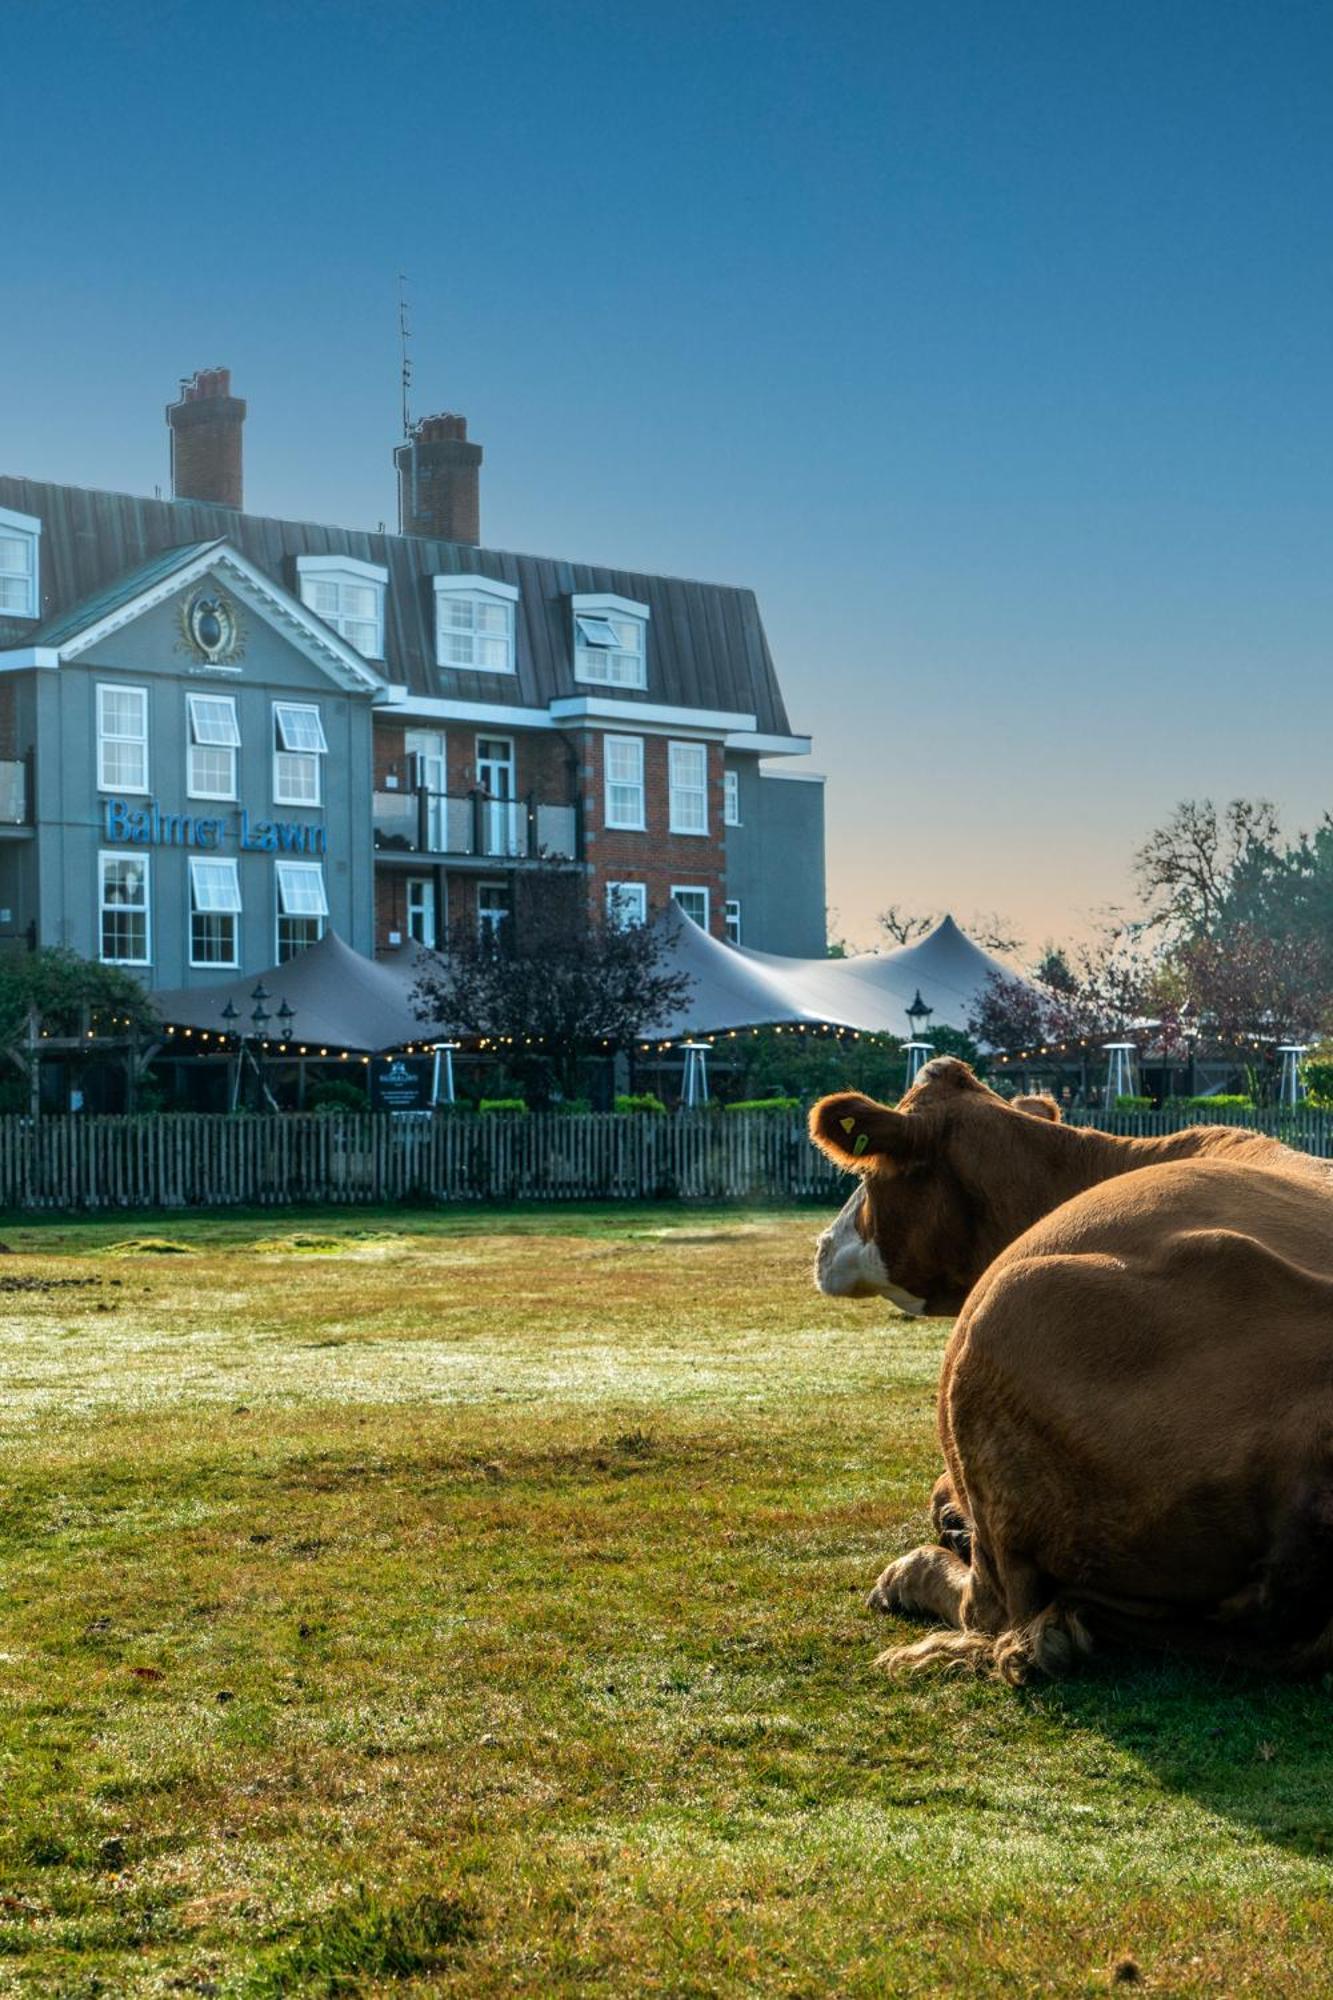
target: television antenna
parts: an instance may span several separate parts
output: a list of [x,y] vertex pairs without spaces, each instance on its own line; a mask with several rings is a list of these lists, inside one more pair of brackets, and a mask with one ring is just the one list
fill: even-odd
[[412,380],[412,362],[410,352],[411,330],[407,292],[408,280],[406,274],[400,272],[398,277],[402,420],[404,441],[411,441],[410,395]]

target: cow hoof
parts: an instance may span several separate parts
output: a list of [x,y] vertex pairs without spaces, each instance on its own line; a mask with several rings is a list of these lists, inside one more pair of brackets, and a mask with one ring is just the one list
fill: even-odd
[[928,1556],[929,1551],[915,1550],[891,1563],[883,1572],[869,1595],[867,1607],[880,1613],[918,1615],[928,1612],[930,1608],[921,1590],[922,1556]]

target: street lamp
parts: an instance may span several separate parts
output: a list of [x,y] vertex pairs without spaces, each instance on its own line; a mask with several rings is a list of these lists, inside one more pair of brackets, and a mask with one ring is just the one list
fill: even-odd
[[912,1004],[905,1009],[909,1025],[910,1038],[905,1047],[906,1064],[905,1087],[910,1086],[933,1054],[933,1045],[926,1037],[934,1009],[925,1003],[918,986]]
[[292,1023],[296,1011],[291,1008],[284,996],[277,1010],[277,1017],[282,1024],[281,1031],[281,1039],[284,1044],[290,1043],[293,1034]]

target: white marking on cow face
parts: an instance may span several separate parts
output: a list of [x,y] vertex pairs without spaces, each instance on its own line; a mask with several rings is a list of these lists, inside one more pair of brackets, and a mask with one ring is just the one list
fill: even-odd
[[925,1312],[925,1301],[892,1282],[876,1244],[864,1240],[857,1227],[857,1216],[863,1196],[860,1188],[854,1192],[834,1222],[818,1239],[815,1272],[817,1288],[827,1297],[884,1297],[905,1314],[918,1316]]

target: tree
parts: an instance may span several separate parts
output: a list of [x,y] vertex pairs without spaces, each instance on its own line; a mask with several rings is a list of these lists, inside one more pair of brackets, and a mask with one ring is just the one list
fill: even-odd
[[10,1050],[26,1040],[30,1015],[34,1015],[51,1036],[85,1036],[89,1032],[121,1036],[150,1032],[157,1024],[157,1014],[146,991],[132,974],[117,966],[83,959],[66,948],[53,947],[32,951],[17,947],[0,951],[0,1046]]
[[126,1061],[130,1103],[143,1045],[161,1026],[149,995],[132,974],[120,967],[83,959],[62,946],[31,951],[15,946],[0,951],[0,1049],[13,1067],[7,1091],[0,1082],[0,1103],[16,1108],[24,1102],[36,1109],[41,1053],[58,1051],[74,1061],[105,1056],[107,1040],[114,1039],[117,1054]]
[[878,915],[877,921],[893,945],[904,946],[929,933],[938,921],[932,913],[919,914],[907,911],[903,905],[893,903]]
[[1064,998],[1036,985],[997,973],[989,977],[968,1019],[968,1033],[979,1042],[1006,1053],[1035,1048],[1077,1032],[1073,1016]]
[[[996,912],[976,912],[963,927],[970,938],[984,949],[1007,955],[1022,950],[1022,939],[1008,919]],[[932,912],[916,913],[895,902],[880,913],[877,922],[895,946],[906,945],[930,933],[942,919],[940,914]]]
[[995,973],[988,982],[969,1021],[969,1030],[977,1039],[1007,1052],[1101,1034],[1124,1034],[1132,1024],[1153,1012],[1158,1000],[1158,963],[1143,951],[1139,927],[1109,920],[1098,937],[1071,956],[1064,948],[1047,944],[1033,972],[1024,981]]
[[1231,800],[1220,818],[1212,799],[1180,801],[1166,823],[1153,831],[1134,855],[1134,868],[1149,924],[1185,937],[1213,932],[1231,886],[1246,869],[1253,870],[1261,855],[1273,853],[1280,835],[1276,809],[1268,800]]
[[694,981],[672,968],[664,936],[651,925],[621,925],[602,910],[592,910],[580,878],[558,875],[522,878],[513,917],[494,932],[464,923],[453,928],[445,951],[422,976],[412,998],[421,1019],[447,1023],[454,1030],[506,1043],[513,1065],[541,1102],[555,1089],[565,1098],[579,1095],[580,1069],[586,1058],[627,1052],[638,1039],[685,1004]]
[[1289,932],[1272,938],[1245,924],[1233,924],[1217,937],[1200,935],[1183,942],[1172,955],[1169,969],[1188,999],[1191,1010],[1221,1040],[1231,1042],[1251,1036],[1272,1043],[1309,1039],[1333,1021],[1326,948],[1321,938]]

